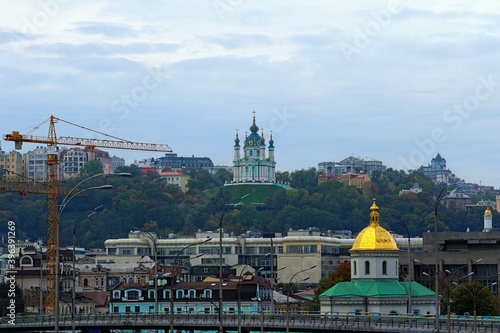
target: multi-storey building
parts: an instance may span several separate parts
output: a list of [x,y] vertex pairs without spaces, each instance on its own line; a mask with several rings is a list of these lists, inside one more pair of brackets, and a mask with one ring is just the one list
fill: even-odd
[[318,185],[326,181],[331,180],[336,180],[341,182],[347,186],[354,186],[358,188],[363,189],[371,181],[368,174],[358,174],[353,172],[349,172],[338,176],[330,174],[323,174],[318,177]]
[[323,173],[328,173],[334,175],[340,175],[345,174],[351,172],[358,172],[363,171],[367,174],[371,176],[373,171],[378,170],[382,172],[387,168],[381,161],[371,158],[363,158],[351,156],[344,159],[339,162],[322,162],[318,163],[318,170]]
[[0,150],[0,168],[8,170],[8,171],[12,173],[9,175],[14,176],[15,174],[20,175],[22,175],[24,170],[23,169],[23,158],[21,154],[19,152],[15,151],[11,151],[11,152],[7,154],[4,152]]
[[[271,233],[264,236],[255,233],[253,238],[246,235],[238,237],[224,233],[222,241],[223,255],[223,274],[229,274],[235,265],[247,264],[253,260],[252,267],[263,268],[257,273],[268,278],[280,278],[284,283],[288,282],[297,271],[317,265],[307,272],[309,284],[318,284],[321,278],[326,278],[331,275],[340,263],[349,259],[348,249],[352,246],[353,238],[342,238],[312,230],[299,232],[289,232],[288,236],[275,235]],[[206,276],[218,274],[220,258],[219,233],[197,233],[196,238],[168,239],[156,239],[156,244],[159,263],[163,265],[174,265],[184,262],[186,270],[191,272],[192,276],[197,276],[196,281],[200,281]],[[118,262],[120,258],[144,255],[152,256],[154,245],[146,235],[139,232],[131,232],[127,239],[110,239],[105,242],[106,251],[109,256]],[[411,246],[417,248],[421,245],[422,238],[414,238]],[[405,238],[396,238],[403,248],[407,242]],[[214,238],[207,243],[203,243],[207,235]],[[200,253],[204,253],[202,257],[193,258]],[[268,253],[273,253],[273,255],[262,258]],[[183,248],[193,244],[181,253]],[[279,270],[284,265],[287,269]]]
[[112,172],[115,173],[117,168],[120,167],[125,166],[125,160],[126,159],[115,156],[113,156],[111,157],[112,163]]
[[69,178],[78,176],[81,168],[87,162],[93,160],[97,160],[101,162],[103,167],[103,172],[108,174],[112,172],[112,160],[108,153],[98,149],[81,148],[75,147],[77,148],[65,148],[60,151],[59,156],[60,163],[59,161],[60,174],[62,178]]
[[38,178],[42,180],[46,179],[47,171],[46,163],[47,159],[47,147],[38,147],[31,151],[27,152],[24,156],[24,168],[25,172],[24,175],[31,178],[31,177]]
[[189,170],[209,170],[213,169],[214,165],[209,157],[194,157],[196,156],[187,157],[179,156],[175,153],[166,153],[164,157],[161,157],[150,161],[150,165],[153,166],[159,170],[162,170],[166,168],[175,171],[183,169]]
[[435,158],[433,158],[428,166],[421,166],[418,170],[423,172],[425,175],[430,177],[435,183],[439,183],[448,184],[452,178],[454,176],[450,170],[446,169],[446,160],[438,153]]
[[160,172],[159,175],[169,184],[177,185],[183,192],[187,192],[187,184],[190,177],[191,176],[183,174],[181,170],[177,170],[179,171]]

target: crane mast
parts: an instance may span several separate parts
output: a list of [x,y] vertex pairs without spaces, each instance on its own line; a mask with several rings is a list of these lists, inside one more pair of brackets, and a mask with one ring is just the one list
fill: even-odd
[[47,256],[48,260],[47,264],[48,268],[47,287],[47,313],[54,313],[56,282],[56,256],[58,244],[58,230],[57,225],[58,221],[58,204],[57,197],[59,192],[58,187],[58,172],[59,158],[56,150],[58,144],[81,146],[93,149],[97,147],[102,148],[108,148],[134,150],[155,151],[172,152],[171,148],[167,145],[160,145],[149,143],[141,143],[124,140],[113,140],[91,139],[68,137],[61,137],[57,138],[55,127],[57,121],[62,120],[51,115],[49,119],[49,129],[47,137],[29,135],[22,135],[16,131],[4,135],[4,141],[15,141],[15,149],[22,149],[22,142],[40,143],[47,144],[47,177],[48,185],[46,189],[47,201]]

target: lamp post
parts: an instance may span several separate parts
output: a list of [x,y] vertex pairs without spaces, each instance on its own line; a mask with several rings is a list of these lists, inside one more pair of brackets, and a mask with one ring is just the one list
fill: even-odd
[[407,235],[408,243],[408,296],[408,305],[407,310],[410,315],[412,315],[412,304],[411,285],[412,275],[411,266],[412,268],[411,262],[412,264],[411,257],[411,250],[410,235],[409,230],[406,224],[401,218],[394,216],[390,215],[393,219],[405,229]]
[[150,239],[153,244],[154,248],[153,247],[154,251],[155,273],[154,283],[155,295],[155,312],[157,313],[159,312],[158,305],[158,281],[157,283],[158,277],[158,271],[157,250],[157,246],[156,239],[151,232],[143,230],[139,231],[145,234],[144,235]]
[[[270,233],[269,229],[264,225],[260,223],[259,223],[265,230],[270,239],[271,249],[271,271],[272,291],[274,290],[274,251],[273,242],[274,234]],[[274,308],[275,310],[274,303],[274,294],[275,293],[271,292],[271,313],[274,313]]]
[[437,240],[438,234],[437,230],[438,216],[438,210],[439,204],[442,199],[444,195],[444,191],[448,188],[457,184],[452,184],[444,187],[440,192],[436,200],[434,214],[434,240],[435,262],[435,271],[436,273],[434,278],[435,280],[435,299],[436,307],[435,324],[435,328],[436,332],[440,332],[439,321],[440,306],[439,301],[439,279],[438,275],[439,269],[439,263],[438,242],[438,238]]
[[[177,274],[177,270],[185,261],[190,260],[191,260],[191,258],[188,258],[183,261],[176,266],[175,265],[175,269],[172,270],[171,279],[170,302],[170,333],[174,333],[174,277],[174,273]],[[174,264],[176,262],[178,258],[187,248],[209,242],[213,238],[209,237],[208,238],[202,241],[196,243],[190,244],[181,249],[177,254],[174,260]],[[203,255],[203,253],[199,253],[199,254],[192,258],[192,260],[193,259],[197,258]]]
[[[271,253],[267,253],[267,254],[261,257],[252,260],[247,263],[240,272],[238,290],[238,333],[241,333],[241,313],[242,309],[241,304],[241,295],[242,275],[247,266],[256,261],[267,257],[272,254]],[[260,266],[259,271],[263,269],[264,268]]]
[[[88,181],[97,177],[104,176],[112,176],[131,177],[131,173],[113,173],[109,174],[101,173],[89,177],[83,180],[73,187],[64,198],[58,212],[56,222],[56,261],[55,270],[56,276],[55,295],[55,299],[54,301],[56,305],[54,311],[55,328],[55,333],[59,333],[59,236],[60,218],[64,209],[69,202],[75,197],[79,194],[88,190],[99,189],[109,189],[113,188],[112,185],[104,185],[97,187],[90,187],[86,189],[77,192],[79,186]],[[73,192],[76,192],[74,195]]]
[[91,213],[84,217],[85,213],[82,213],[76,220],[74,224],[73,231],[73,259],[72,263],[73,269],[72,268],[73,274],[72,273],[73,277],[72,300],[72,314],[71,312],[72,318],[72,333],[75,333],[75,309],[76,287],[76,241],[75,243],[76,235],[76,228],[78,227],[79,223],[85,219],[90,217],[96,213],[96,211],[102,207],[102,205],[95,208],[94,209]]
[[219,280],[219,333],[223,333],[222,311],[223,309],[223,290],[222,285],[223,281],[222,266],[222,257],[223,253],[222,240],[223,236],[222,225],[223,218],[226,211],[232,203],[241,200],[249,195],[249,193],[239,198],[234,199],[225,205],[221,213],[219,224]]
[[[287,316],[286,333],[289,333],[290,310],[289,297],[289,296],[291,289],[291,284],[293,280],[298,274],[315,268],[317,266],[316,264],[306,269],[303,269],[295,273],[290,279],[288,285],[289,289],[287,293]],[[310,278],[309,276],[304,279],[300,281],[296,282],[297,283],[305,281],[309,279]]]
[[74,188],[73,188],[64,199],[61,205],[57,216],[56,231],[56,263],[55,267],[56,273],[55,298],[55,303],[56,305],[54,310],[55,329],[55,333],[59,333],[59,284],[60,280],[59,275],[60,273],[59,268],[60,264],[59,253],[59,228],[60,220],[62,213],[67,205],[70,201],[81,193],[91,190],[106,189],[111,189],[114,187],[111,185],[101,185],[103,186],[90,187],[79,191],[74,194],[70,197],[68,196],[73,192]]

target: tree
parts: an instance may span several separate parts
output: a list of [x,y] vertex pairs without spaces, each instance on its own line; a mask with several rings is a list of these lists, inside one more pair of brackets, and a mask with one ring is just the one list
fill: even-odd
[[473,314],[476,309],[476,315],[483,316],[495,316],[499,314],[498,303],[491,290],[476,280],[472,284],[468,282],[463,283],[456,287],[451,293],[451,311],[459,314],[463,314],[467,312]]
[[79,177],[85,178],[104,173],[102,162],[97,160],[93,160],[86,162],[80,169]]
[[133,164],[129,166],[121,166],[116,168],[115,172],[118,173],[130,173],[132,176],[133,177],[139,176],[140,174],[140,170],[137,165]]
[[340,263],[336,270],[331,274],[327,280],[321,280],[318,289],[316,289],[315,294],[317,296],[321,295],[324,292],[336,285],[337,283],[342,282],[351,281],[351,265],[349,261],[345,261]]

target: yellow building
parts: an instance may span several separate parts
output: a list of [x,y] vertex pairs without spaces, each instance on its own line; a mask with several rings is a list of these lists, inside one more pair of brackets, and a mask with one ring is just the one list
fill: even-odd
[[12,151],[8,154],[4,154],[0,155],[0,167],[9,171],[16,174],[21,175],[23,174],[23,169],[22,156],[19,152],[15,151]]
[[343,183],[348,186],[354,186],[358,188],[363,189],[365,185],[366,184],[371,181],[369,175],[367,174],[359,174],[352,172],[348,172],[348,173],[341,175],[339,181]]

